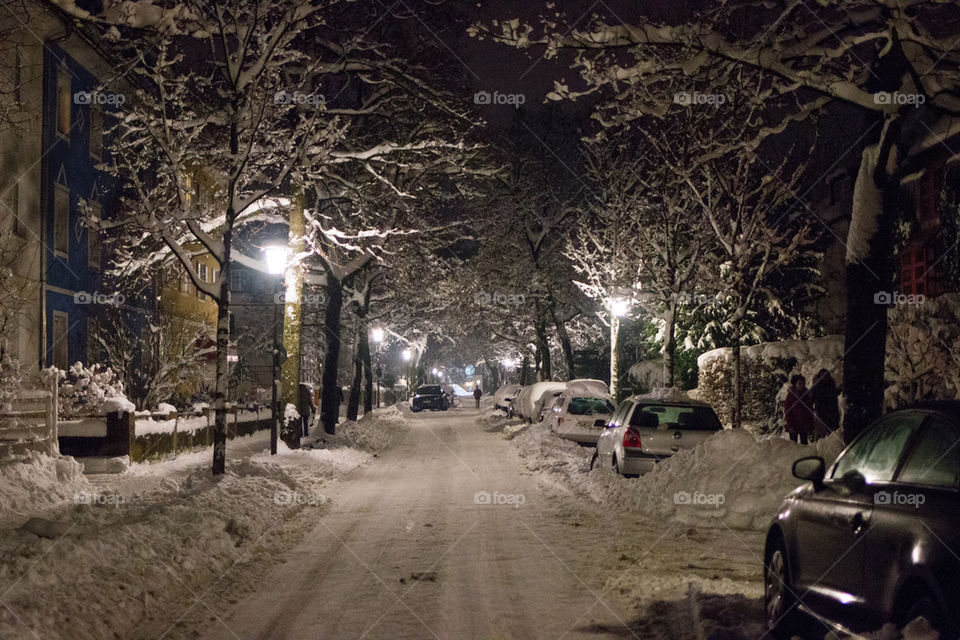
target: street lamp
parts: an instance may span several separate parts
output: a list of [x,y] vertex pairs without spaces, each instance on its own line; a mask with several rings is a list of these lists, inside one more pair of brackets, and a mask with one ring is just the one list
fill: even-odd
[[380,393],[382,371],[379,360],[380,349],[380,345],[384,338],[384,330],[380,327],[374,327],[371,331],[371,340],[376,344],[375,353],[376,368],[375,370],[377,382],[376,397],[377,408],[380,408],[380,404],[381,392]]
[[616,398],[618,382],[618,346],[620,318],[628,313],[629,307],[629,302],[622,298],[611,298],[606,302],[611,315],[610,324],[610,340],[611,344],[610,361],[610,394]]
[[268,275],[277,276],[274,295],[273,355],[272,363],[273,373],[271,437],[270,443],[271,455],[277,454],[281,415],[279,398],[282,373],[280,355],[280,340],[278,334],[278,325],[282,329],[282,318],[279,314],[284,304],[283,287],[284,280],[283,275],[286,269],[288,252],[288,247],[284,245],[272,245],[263,248]]
[[437,377],[439,373],[439,371],[435,366],[432,370],[432,373],[434,377],[434,382],[438,382]]

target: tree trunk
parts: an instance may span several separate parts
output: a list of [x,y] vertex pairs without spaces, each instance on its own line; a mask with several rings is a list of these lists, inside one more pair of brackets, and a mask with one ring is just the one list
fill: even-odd
[[526,386],[530,384],[530,381],[528,380],[530,369],[530,360],[529,355],[525,354],[522,358],[521,363],[521,369],[519,377],[519,382],[522,386]]
[[739,429],[742,425],[743,393],[742,376],[741,345],[741,320],[733,322],[734,332],[732,351],[733,363],[732,383],[733,399],[733,407],[731,419],[733,429]]
[[566,379],[571,380],[575,379],[576,375],[572,345],[565,323],[554,313],[553,316],[554,323],[561,346],[566,372]]
[[892,261],[894,250],[895,227],[899,216],[899,171],[897,167],[888,167],[888,158],[893,148],[893,142],[899,134],[899,124],[892,124],[880,142],[880,151],[873,175],[874,186],[880,190],[882,210],[877,217],[876,232],[870,241],[868,255],[846,265],[847,290],[845,343],[842,386],[846,401],[843,429],[844,440],[848,443],[858,436],[870,423],[882,414],[887,330],[887,302],[879,298],[880,294],[892,295]]
[[369,334],[365,323],[362,334],[358,336],[359,343],[358,350],[365,374],[364,377],[364,410],[365,414],[372,411],[374,398],[373,385],[373,371],[371,365],[371,356],[369,344]]
[[361,317],[358,321],[356,331],[356,345],[354,349],[354,356],[353,361],[354,367],[353,376],[348,401],[348,405],[346,415],[347,419],[353,421],[357,420],[359,412],[359,405],[361,393],[361,383],[364,364],[362,354],[362,336],[365,331],[365,323]]
[[546,326],[546,323],[543,318],[538,318],[536,325],[537,347],[540,356],[541,366],[540,364],[541,380],[552,380],[552,365]]
[[324,321],[325,351],[322,379],[321,417],[325,433],[334,434],[339,415],[338,362],[340,354],[340,320],[343,297],[343,284],[328,273],[326,290],[327,298]]
[[619,383],[619,356],[618,352],[619,344],[619,331],[620,319],[615,315],[611,314],[610,325],[610,393],[615,399],[619,399],[617,394]]
[[[301,354],[302,303],[303,271],[296,263],[286,270],[284,276],[283,337],[282,342],[288,358],[282,363],[281,388],[282,403],[299,406],[299,390],[302,359]],[[304,198],[302,190],[297,190],[293,196],[289,213],[288,245],[292,256],[300,255],[305,249],[305,231]]]
[[663,319],[665,324],[664,328],[663,349],[663,386],[669,388],[675,386],[675,365],[676,343],[675,337],[676,329],[676,318],[677,296],[672,296],[670,301],[667,306]]

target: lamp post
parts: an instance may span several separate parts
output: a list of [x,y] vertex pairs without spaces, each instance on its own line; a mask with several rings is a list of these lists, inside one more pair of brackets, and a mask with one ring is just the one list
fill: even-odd
[[270,441],[271,455],[277,454],[281,414],[279,403],[281,376],[280,341],[277,330],[282,331],[282,317],[279,312],[285,307],[283,284],[283,275],[286,269],[288,247],[282,245],[266,246],[264,249],[267,271],[270,275],[277,276],[275,284],[274,299],[273,330],[273,356],[272,360],[273,374],[272,403],[272,415]]
[[380,327],[374,327],[371,331],[371,338],[375,345],[375,371],[377,383],[376,394],[376,402],[377,408],[380,408],[381,389],[381,382],[382,370],[380,366],[379,356],[380,352],[380,345],[384,338],[384,330]]
[[432,374],[434,377],[434,382],[437,382],[438,380],[437,375],[438,377],[439,372],[437,368],[435,366],[432,370]]
[[610,311],[610,340],[611,344],[610,361],[610,394],[616,398],[618,383],[618,346],[620,318],[627,313],[629,306],[628,302],[621,298],[612,298],[608,300],[608,307]]
[[405,349],[402,353],[402,360],[406,363],[405,367],[406,373],[405,377],[406,379],[406,394],[409,398],[410,390],[410,362],[412,358],[412,354],[409,349]]

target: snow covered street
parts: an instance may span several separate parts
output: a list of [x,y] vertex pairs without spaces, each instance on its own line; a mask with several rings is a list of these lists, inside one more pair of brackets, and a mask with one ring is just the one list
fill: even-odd
[[611,516],[543,480],[544,476],[523,474],[510,445],[499,433],[485,432],[474,423],[475,410],[447,411],[409,417],[410,429],[401,443],[330,491],[331,508],[296,547],[257,582],[257,589],[233,603],[232,595],[211,594],[164,637],[246,638],[488,638],[665,637],[681,639],[704,637],[705,630],[723,639],[761,636],[759,534],[705,529]]

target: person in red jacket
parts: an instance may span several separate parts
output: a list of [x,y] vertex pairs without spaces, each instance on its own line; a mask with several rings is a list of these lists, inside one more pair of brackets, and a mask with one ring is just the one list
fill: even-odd
[[811,406],[812,398],[806,386],[805,378],[801,375],[794,375],[791,379],[791,384],[784,402],[784,414],[786,422],[786,429],[792,440],[804,445],[808,444],[808,437],[813,433],[815,422],[815,417]]

